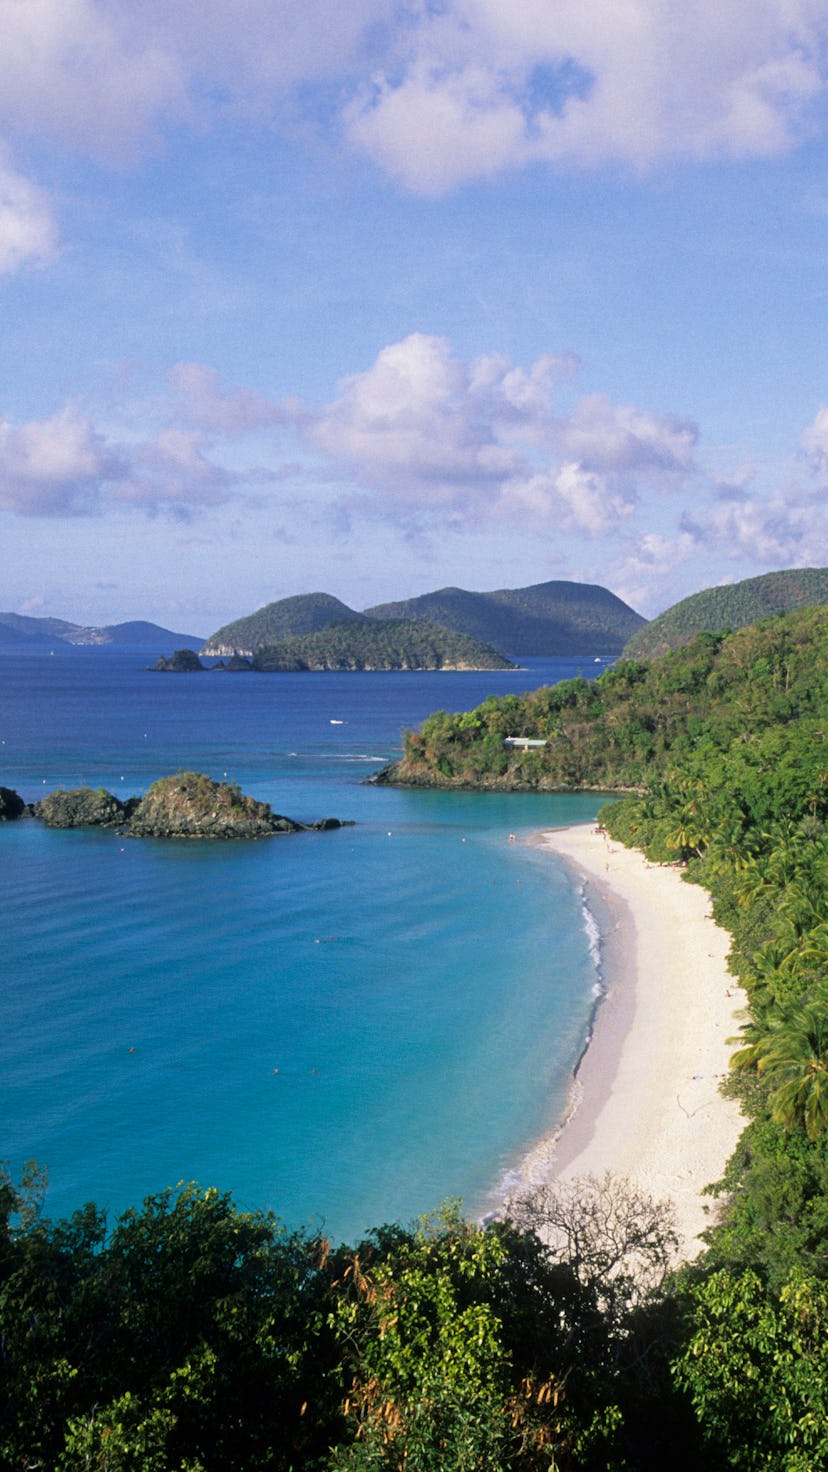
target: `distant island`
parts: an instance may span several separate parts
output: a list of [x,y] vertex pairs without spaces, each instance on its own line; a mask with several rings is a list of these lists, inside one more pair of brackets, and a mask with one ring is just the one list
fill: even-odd
[[[766,617],[828,603],[828,568],[786,569],[700,591],[674,604],[649,622],[605,587],[568,581],[551,581],[522,588],[479,593],[452,586],[406,600],[375,605],[360,613],[324,591],[279,599],[218,628],[209,638],[177,633],[152,622],[134,621],[95,627],[57,619],[0,612],[0,648],[115,647],[164,651],[155,668],[169,673],[196,672],[204,667],[194,658],[184,659],[186,653],[224,662],[208,668],[233,670],[430,669],[511,668],[513,658],[524,656],[617,656],[637,659],[658,656],[691,641],[699,633],[721,633],[741,629]],[[485,654],[435,641],[434,631],[467,637],[488,650]],[[401,627],[427,629],[424,646],[411,639],[399,643]]]
[[112,828],[125,836],[222,840],[267,837],[279,834],[329,830],[343,827],[345,820],[326,818],[308,823],[273,813],[270,805],[243,794],[236,783],[218,782],[201,773],[186,771],[153,782],[143,798],[131,797],[123,801],[103,788],[84,787],[68,790],[58,789],[29,806],[13,790],[0,786],[0,822],[17,820],[27,813],[50,828],[65,829],[92,827]]
[[614,594],[596,585],[557,581],[517,589],[478,593],[452,587],[405,601],[374,606],[361,614],[327,593],[300,595],[275,601],[216,630],[201,648],[202,655],[216,657],[239,655],[251,657],[263,646],[348,625],[353,634],[379,623],[437,626],[515,655],[617,654],[645,620]]
[[21,615],[4,611],[0,616],[0,644],[12,644],[23,648],[60,644],[72,646],[119,646],[151,649],[174,642],[178,646],[199,650],[204,640],[198,636],[172,631],[154,623],[141,620],[102,626],[86,626],[56,618]]
[[400,620],[366,621],[330,625],[314,633],[260,643],[249,658],[234,652],[225,665],[205,666],[191,650],[176,650],[170,657],[160,657],[153,669],[166,673],[190,673],[208,669],[230,671],[252,670],[267,673],[336,671],[449,671],[514,669],[514,664],[489,646],[468,636],[433,625]]

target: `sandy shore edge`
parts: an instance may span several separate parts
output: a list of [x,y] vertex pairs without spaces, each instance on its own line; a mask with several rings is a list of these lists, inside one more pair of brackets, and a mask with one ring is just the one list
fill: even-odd
[[731,937],[711,919],[709,896],[698,886],[683,883],[679,869],[650,864],[640,852],[615,843],[594,825],[579,825],[539,833],[533,842],[563,858],[585,880],[587,899],[600,918],[606,996],[597,1012],[592,1038],[577,1071],[572,1114],[555,1139],[538,1147],[549,1172],[565,1180],[606,1171],[632,1179],[654,1196],[674,1202],[684,1259],[693,1258],[703,1246],[698,1236],[715,1218],[715,1200],[700,1194],[706,1185],[719,1179],[745,1124],[737,1102],[723,1098],[718,1087],[726,1073],[746,998],[725,966]]

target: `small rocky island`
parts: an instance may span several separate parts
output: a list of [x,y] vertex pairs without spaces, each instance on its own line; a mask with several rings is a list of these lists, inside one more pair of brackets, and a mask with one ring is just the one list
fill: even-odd
[[7,821],[12,821],[22,816],[26,810],[26,803],[14,790],[0,785],[0,822]]
[[27,812],[50,828],[102,827],[115,829],[126,836],[225,840],[240,838],[259,838],[278,834],[330,830],[345,826],[342,820],[328,817],[308,824],[273,812],[270,805],[243,794],[236,783],[217,782],[202,773],[187,771],[154,782],[143,798],[131,797],[123,801],[104,789],[81,788],[55,791],[29,806],[10,789],[0,787],[0,820],[21,817]]

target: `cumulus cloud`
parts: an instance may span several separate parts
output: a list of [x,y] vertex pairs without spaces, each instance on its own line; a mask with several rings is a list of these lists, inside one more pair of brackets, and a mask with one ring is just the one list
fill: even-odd
[[89,514],[98,508],[101,481],[121,473],[117,460],[89,422],[70,404],[45,420],[25,422],[17,427],[0,420],[0,507],[24,515],[68,515]]
[[718,556],[768,567],[822,565],[828,560],[828,408],[822,406],[801,435],[798,452],[792,453],[787,467],[777,473],[777,485],[764,495],[757,485],[757,469],[750,465],[733,475],[712,481],[711,498],[684,512],[681,518],[682,534],[698,552],[714,552]]
[[45,517],[99,516],[118,504],[131,505],[151,513],[162,511],[178,516],[190,516],[197,509],[227,501],[240,484],[240,478],[212,457],[213,441],[200,430],[179,424],[164,426],[133,442],[117,441],[101,430],[72,402],[48,418],[15,425],[0,420],[0,508],[18,515]]
[[111,163],[129,163],[158,136],[165,123],[183,120],[201,124],[229,111],[275,115],[292,89],[343,77],[371,47],[377,28],[392,21],[393,0],[350,0],[350,4],[333,6],[326,0],[226,0],[145,0],[138,8],[129,0],[29,0],[4,6],[0,48],[0,126],[10,137],[45,136]]
[[691,469],[697,430],[688,423],[594,396],[582,398],[568,415],[558,411],[555,400],[558,387],[576,371],[578,361],[567,355],[544,355],[528,368],[513,365],[502,355],[487,355],[467,363],[454,356],[445,338],[414,334],[383,349],[369,368],[346,377],[335,400],[307,418],[306,432],[315,446],[336,463],[365,491],[374,491],[374,509],[384,514],[402,510],[451,515],[454,521],[531,514],[598,536],[629,515],[636,501],[635,482],[681,480]]
[[591,167],[615,160],[642,169],[669,158],[769,157],[791,146],[807,128],[813,105],[824,91],[827,18],[822,0],[742,0],[723,7],[715,0],[689,0],[681,6],[657,0],[564,0],[552,5],[543,0],[449,0],[445,5],[414,8],[409,26],[397,33],[395,54],[366,83],[348,109],[347,124],[353,142],[411,189],[436,194],[464,181],[539,162]]
[[44,264],[54,256],[57,242],[57,229],[47,198],[34,184],[15,171],[6,152],[0,147],[0,275],[12,273],[24,264]]
[[173,397],[171,414],[193,428],[217,435],[234,435],[246,433],[299,414],[298,405],[291,411],[245,388],[223,389],[219,373],[209,366],[192,362],[180,362],[171,368],[166,378]]
[[5,5],[0,45],[0,131],[14,142],[38,136],[118,165],[133,160],[173,123],[209,126],[227,115],[333,127],[407,188],[428,194],[531,164],[595,167],[612,161],[642,169],[671,158],[770,157],[792,146],[815,126],[825,87],[828,22],[824,0],[687,0],[554,0],[443,0],[438,6],[426,0],[350,0],[348,5],[312,0],[150,0],[29,0]]
[[684,514],[681,521],[682,531],[691,538],[698,548],[715,550],[717,554],[762,565],[771,568],[825,562],[828,557],[828,506],[800,493],[783,497],[777,494],[767,498],[745,496]]
[[[122,423],[134,425],[131,436],[104,431],[72,404],[49,419],[19,426],[0,425],[0,505],[23,514],[91,514],[117,503],[187,515],[244,494],[248,487],[300,479],[316,483],[329,508],[393,521],[414,537],[448,527],[542,524],[589,537],[611,533],[634,514],[642,486],[664,493],[682,486],[694,472],[695,427],[679,419],[593,395],[562,407],[580,365],[572,355],[547,353],[525,367],[495,352],[465,362],[442,337],[416,333],[382,348],[371,365],[344,378],[330,402],[315,408],[295,399],[276,401],[242,387],[224,385],[213,367],[192,361],[175,364],[167,373],[165,395],[122,407]],[[250,440],[267,467],[240,468],[238,445]]]
[[822,406],[817,413],[812,423],[804,431],[802,437],[802,443],[810,469],[817,475],[822,475],[828,468],[828,408]]

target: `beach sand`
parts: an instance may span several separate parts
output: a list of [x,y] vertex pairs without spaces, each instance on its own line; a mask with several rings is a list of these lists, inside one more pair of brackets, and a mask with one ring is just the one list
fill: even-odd
[[723,1099],[718,1086],[726,1073],[745,998],[725,966],[731,937],[711,919],[709,896],[698,886],[684,883],[677,868],[650,864],[641,853],[613,842],[595,827],[586,825],[544,832],[536,841],[562,857],[586,880],[587,895],[601,916],[606,997],[598,1009],[592,1040],[578,1068],[575,1086],[576,1107],[556,1140],[549,1164],[553,1174],[564,1180],[607,1172],[632,1179],[654,1196],[674,1202],[684,1259],[692,1258],[703,1248],[697,1235],[715,1220],[716,1200],[700,1195],[704,1186],[718,1180],[745,1124],[737,1101]]

